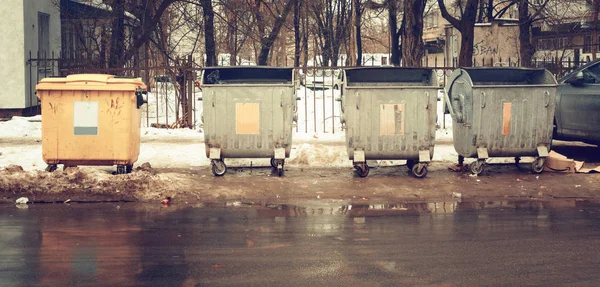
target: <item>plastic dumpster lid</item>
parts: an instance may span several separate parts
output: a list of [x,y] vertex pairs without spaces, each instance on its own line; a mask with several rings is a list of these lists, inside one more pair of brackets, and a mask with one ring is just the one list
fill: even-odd
[[437,81],[436,74],[434,73],[432,68],[419,68],[397,67],[359,67],[357,68],[349,68],[344,70],[346,77],[347,84],[351,85],[354,83],[375,83],[373,84],[382,83],[421,83],[425,86],[437,86]]
[[264,66],[228,67],[219,66],[217,67],[207,67],[203,69],[202,85],[219,84],[285,84],[292,83],[293,77],[293,68],[269,67]]
[[[141,78],[117,78],[113,75],[103,74],[74,74],[66,77],[58,78],[43,78],[36,87],[36,89],[41,90],[47,89],[56,90],[82,89],[81,86],[86,86],[87,88],[95,89],[88,86],[105,86],[104,88],[100,87],[98,89],[123,90],[135,90],[139,87],[143,89],[147,89]],[[107,88],[106,85],[110,85],[110,88]]]
[[473,85],[477,86],[478,85],[528,85],[557,84],[555,77],[548,71],[542,68],[526,68],[504,67],[472,67],[468,68],[461,68],[460,70],[466,73]]

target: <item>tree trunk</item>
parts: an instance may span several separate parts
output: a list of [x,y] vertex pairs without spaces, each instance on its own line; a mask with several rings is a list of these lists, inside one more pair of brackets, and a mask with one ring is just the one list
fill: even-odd
[[[297,0],[291,0],[286,3],[280,16],[276,18],[271,31],[268,36],[261,38],[261,46],[260,53],[258,59],[258,65],[267,65],[269,54],[278,35],[287,17],[293,6]],[[204,0],[209,1],[211,0]]]
[[473,49],[474,41],[474,25],[465,24],[461,30],[461,47],[458,60],[459,67],[469,67],[473,66],[473,55],[474,47]]
[[390,63],[395,66],[400,66],[400,53],[399,46],[400,44],[398,36],[397,17],[397,10],[396,1],[392,0],[387,0],[389,31],[390,42],[391,56]]
[[[494,19],[494,14],[493,16],[494,8],[494,0],[488,0],[487,9],[487,11],[486,12],[488,21],[490,21]],[[484,0],[482,0],[483,3]]]
[[532,43],[531,34],[531,21],[529,13],[529,0],[520,0],[518,9],[519,15],[519,31],[520,57],[521,63],[519,64],[523,67],[532,67],[532,58],[535,52],[535,47]]
[[214,33],[214,12],[211,0],[202,0],[202,4],[204,20],[205,44],[206,62],[206,66],[214,66],[218,65],[217,61],[216,52],[216,47]]
[[460,20],[454,17],[447,11],[444,0],[438,0],[438,5],[442,15],[447,21],[461,33],[461,47],[458,62],[459,67],[469,67],[473,65],[472,57],[473,55],[474,29],[477,18],[478,5],[480,0],[467,0]]
[[304,32],[302,36],[302,47],[303,55],[302,66],[305,67],[307,66],[309,58],[309,48],[308,43],[309,39],[308,22],[308,5],[302,5],[301,8],[304,8],[304,15],[303,28]]
[[301,1],[295,1],[294,8],[294,37],[295,43],[294,52],[295,50],[294,57],[294,67],[299,67],[300,65],[300,52],[301,54],[300,47],[300,13]]
[[422,60],[424,52],[423,37],[423,14],[425,10],[425,0],[416,0],[414,1],[404,1],[404,11],[408,11],[404,15],[404,29],[401,30],[402,48],[402,54],[403,66],[408,67],[422,67]]
[[229,11],[232,15],[228,15],[228,20],[226,40],[226,45],[227,51],[230,55],[230,65],[235,66],[237,61],[236,54],[237,40],[235,36],[237,28],[237,16],[235,12]]
[[109,62],[109,68],[121,68],[122,64],[121,60],[125,49],[125,28],[124,24],[125,16],[125,0],[114,0],[112,7],[112,30],[110,47]]
[[354,6],[355,28],[355,35],[357,54],[356,62],[356,66],[361,66],[362,64],[362,49],[361,28],[361,4],[360,6],[361,1],[359,0],[354,0]]

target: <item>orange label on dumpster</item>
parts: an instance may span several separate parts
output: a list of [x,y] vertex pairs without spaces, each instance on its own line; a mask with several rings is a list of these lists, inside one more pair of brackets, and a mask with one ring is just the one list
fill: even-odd
[[380,135],[384,136],[387,135],[404,135],[404,104],[380,104]]
[[502,135],[509,135],[510,131],[511,112],[511,108],[512,104],[510,103],[504,103],[503,106],[503,128]]
[[236,134],[259,134],[259,103],[236,103]]

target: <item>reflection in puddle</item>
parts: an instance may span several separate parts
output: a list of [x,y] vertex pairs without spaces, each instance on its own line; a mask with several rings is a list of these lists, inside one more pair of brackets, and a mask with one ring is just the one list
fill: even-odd
[[[498,254],[497,258],[504,259],[502,243],[511,238],[527,235],[536,237],[537,242],[532,248],[544,245],[543,240],[570,232],[582,232],[579,237],[600,232],[598,216],[600,204],[594,201],[570,200],[535,201],[514,200],[459,202],[409,202],[394,204],[350,204],[344,201],[310,201],[291,204],[261,204],[238,202],[215,204],[203,204],[199,207],[172,206],[168,208],[139,204],[106,204],[32,205],[27,209],[7,208],[0,212],[0,280],[0,286],[139,285],[181,286],[190,282],[201,282],[210,285],[223,284],[223,278],[230,275],[227,285],[279,285],[265,279],[285,275],[285,280],[305,280],[311,274],[334,278],[344,275],[352,278],[379,272],[404,272],[413,265],[424,252],[433,252],[427,259],[449,260],[449,267],[469,260],[456,259],[472,248],[482,248],[472,254]],[[465,243],[489,237],[492,241],[462,249]],[[457,253],[443,256],[455,242],[459,247]],[[417,257],[403,261],[398,259],[412,252],[418,253]],[[426,278],[441,273],[430,272],[413,278]],[[413,270],[428,270],[425,265],[417,265]],[[420,244],[423,238],[432,240],[427,244]],[[347,285],[366,285],[361,282],[352,282]],[[449,278],[433,278],[432,283]],[[297,258],[306,260],[295,265]],[[565,250],[561,244],[555,250]],[[515,275],[523,270],[512,270]],[[501,244],[488,248],[488,244]]]

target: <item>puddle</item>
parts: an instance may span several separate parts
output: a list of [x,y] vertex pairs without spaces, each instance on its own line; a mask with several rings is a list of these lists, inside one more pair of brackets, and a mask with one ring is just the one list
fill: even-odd
[[514,200],[462,201],[422,202],[411,202],[392,204],[349,204],[343,200],[323,202],[314,201],[300,202],[293,204],[258,203],[235,201],[222,204],[211,204],[206,206],[215,207],[219,206],[237,208],[242,207],[255,208],[260,216],[267,217],[289,217],[308,216],[341,215],[352,217],[404,216],[427,214],[443,214],[459,212],[498,209],[506,209],[536,211],[545,210],[580,208],[600,208],[600,201],[573,199],[556,199],[547,201],[529,200]]

